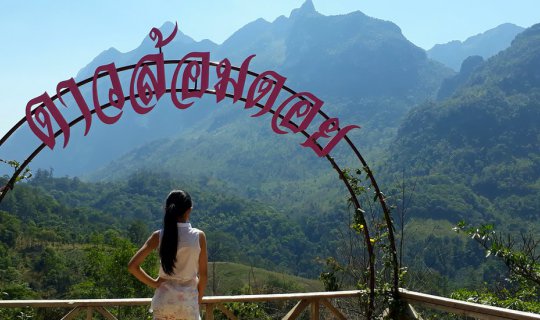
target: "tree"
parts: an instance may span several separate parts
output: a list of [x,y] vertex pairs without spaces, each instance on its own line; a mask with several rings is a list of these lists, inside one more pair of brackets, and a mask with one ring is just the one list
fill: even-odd
[[464,232],[482,246],[486,251],[486,257],[494,256],[499,258],[507,266],[509,277],[504,282],[477,290],[462,289],[453,293],[452,297],[458,299],[536,313],[540,312],[540,240],[528,234],[521,234],[519,238],[510,235],[500,234],[495,231],[493,225],[484,225],[479,227],[469,226],[465,222],[461,222],[453,229],[458,232]]
[[145,242],[148,237],[150,233],[148,230],[147,223],[146,223],[141,220],[134,220],[130,225],[128,229],[129,237],[132,243],[133,243],[138,246],[140,246]]

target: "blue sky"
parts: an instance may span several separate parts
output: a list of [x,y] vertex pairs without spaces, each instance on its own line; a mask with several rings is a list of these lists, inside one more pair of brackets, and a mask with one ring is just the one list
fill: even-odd
[[[70,78],[102,51],[112,47],[124,52],[134,49],[148,33],[152,27],[160,26],[166,21],[178,21],[181,31],[197,40],[207,38],[220,44],[235,31],[247,23],[261,17],[271,22],[280,15],[289,16],[291,10],[301,6],[304,0],[241,0],[177,1],[167,0],[145,1],[136,0],[126,1],[97,0],[91,1],[56,0],[52,1],[3,1],[0,13],[0,25],[2,32],[2,46],[0,53],[0,135],[2,135],[22,117],[28,100],[47,91],[52,92],[58,82]],[[316,10],[325,15],[342,14],[359,10],[370,16],[396,23],[410,41],[427,50],[435,44],[456,40],[462,40],[506,22],[510,22],[526,28],[540,21],[540,1],[536,0],[373,0],[313,0]]]

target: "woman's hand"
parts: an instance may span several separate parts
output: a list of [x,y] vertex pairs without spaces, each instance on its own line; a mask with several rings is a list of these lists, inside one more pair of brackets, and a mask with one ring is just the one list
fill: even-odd
[[159,286],[166,280],[162,278],[161,279],[158,275],[158,278],[154,279],[153,279],[151,287],[155,289],[159,288]]

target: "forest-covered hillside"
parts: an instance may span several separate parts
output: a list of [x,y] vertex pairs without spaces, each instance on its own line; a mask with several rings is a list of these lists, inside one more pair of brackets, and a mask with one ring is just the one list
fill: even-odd
[[[101,268],[118,268],[111,276],[122,274],[120,288],[134,286],[133,282],[124,265],[137,247],[145,241],[152,230],[160,228],[162,217],[162,201],[170,189],[188,186],[194,200],[192,223],[206,232],[209,246],[209,261],[237,262],[250,266],[316,279],[326,269],[325,260],[331,256],[339,261],[346,260],[349,248],[362,242],[362,238],[349,228],[351,216],[348,211],[297,217],[287,216],[276,208],[226,192],[221,181],[200,181],[171,179],[166,174],[144,171],[115,182],[93,183],[83,182],[77,178],[54,178],[50,171],[39,170],[29,182],[19,184],[0,204],[2,233],[1,243],[3,272],[0,278],[2,289],[12,299],[36,297],[47,298],[86,297],[111,297],[115,295],[144,296],[148,291],[115,291],[108,286],[104,273],[112,272]],[[439,221],[414,219],[406,225],[403,255],[406,260],[413,261],[420,269],[411,268],[410,273],[421,278],[408,283],[413,287],[441,294],[450,292],[466,283],[474,287],[484,276],[482,249],[451,231],[452,224]],[[101,263],[99,259],[104,259],[110,255],[121,255],[121,259]],[[433,279],[447,282],[445,287],[434,286]],[[46,265],[42,260],[52,254],[51,265]],[[430,278],[424,278],[427,269],[431,274]],[[110,252],[101,256],[103,250]],[[454,252],[448,255],[443,252]]]
[[476,67],[456,88],[451,96],[441,101],[426,103],[412,111],[400,127],[396,141],[389,149],[390,154],[387,166],[389,172],[405,171],[408,176],[418,181],[416,201],[411,210],[412,215],[456,221],[462,219],[479,222],[494,222],[499,225],[507,226],[516,231],[532,228],[536,232],[539,226],[540,196],[540,98],[540,25],[535,25],[517,36],[511,47]]

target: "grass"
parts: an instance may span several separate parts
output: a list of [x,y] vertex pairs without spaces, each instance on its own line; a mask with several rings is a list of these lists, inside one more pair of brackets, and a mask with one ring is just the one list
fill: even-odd
[[[324,287],[321,281],[314,279],[308,279],[287,274],[275,272],[240,264],[227,262],[217,262],[213,263],[209,263],[208,272],[209,279],[206,294],[211,295],[252,294],[302,292],[313,292],[324,291]],[[214,283],[214,273],[216,281]],[[212,271],[215,266],[215,272]]]

